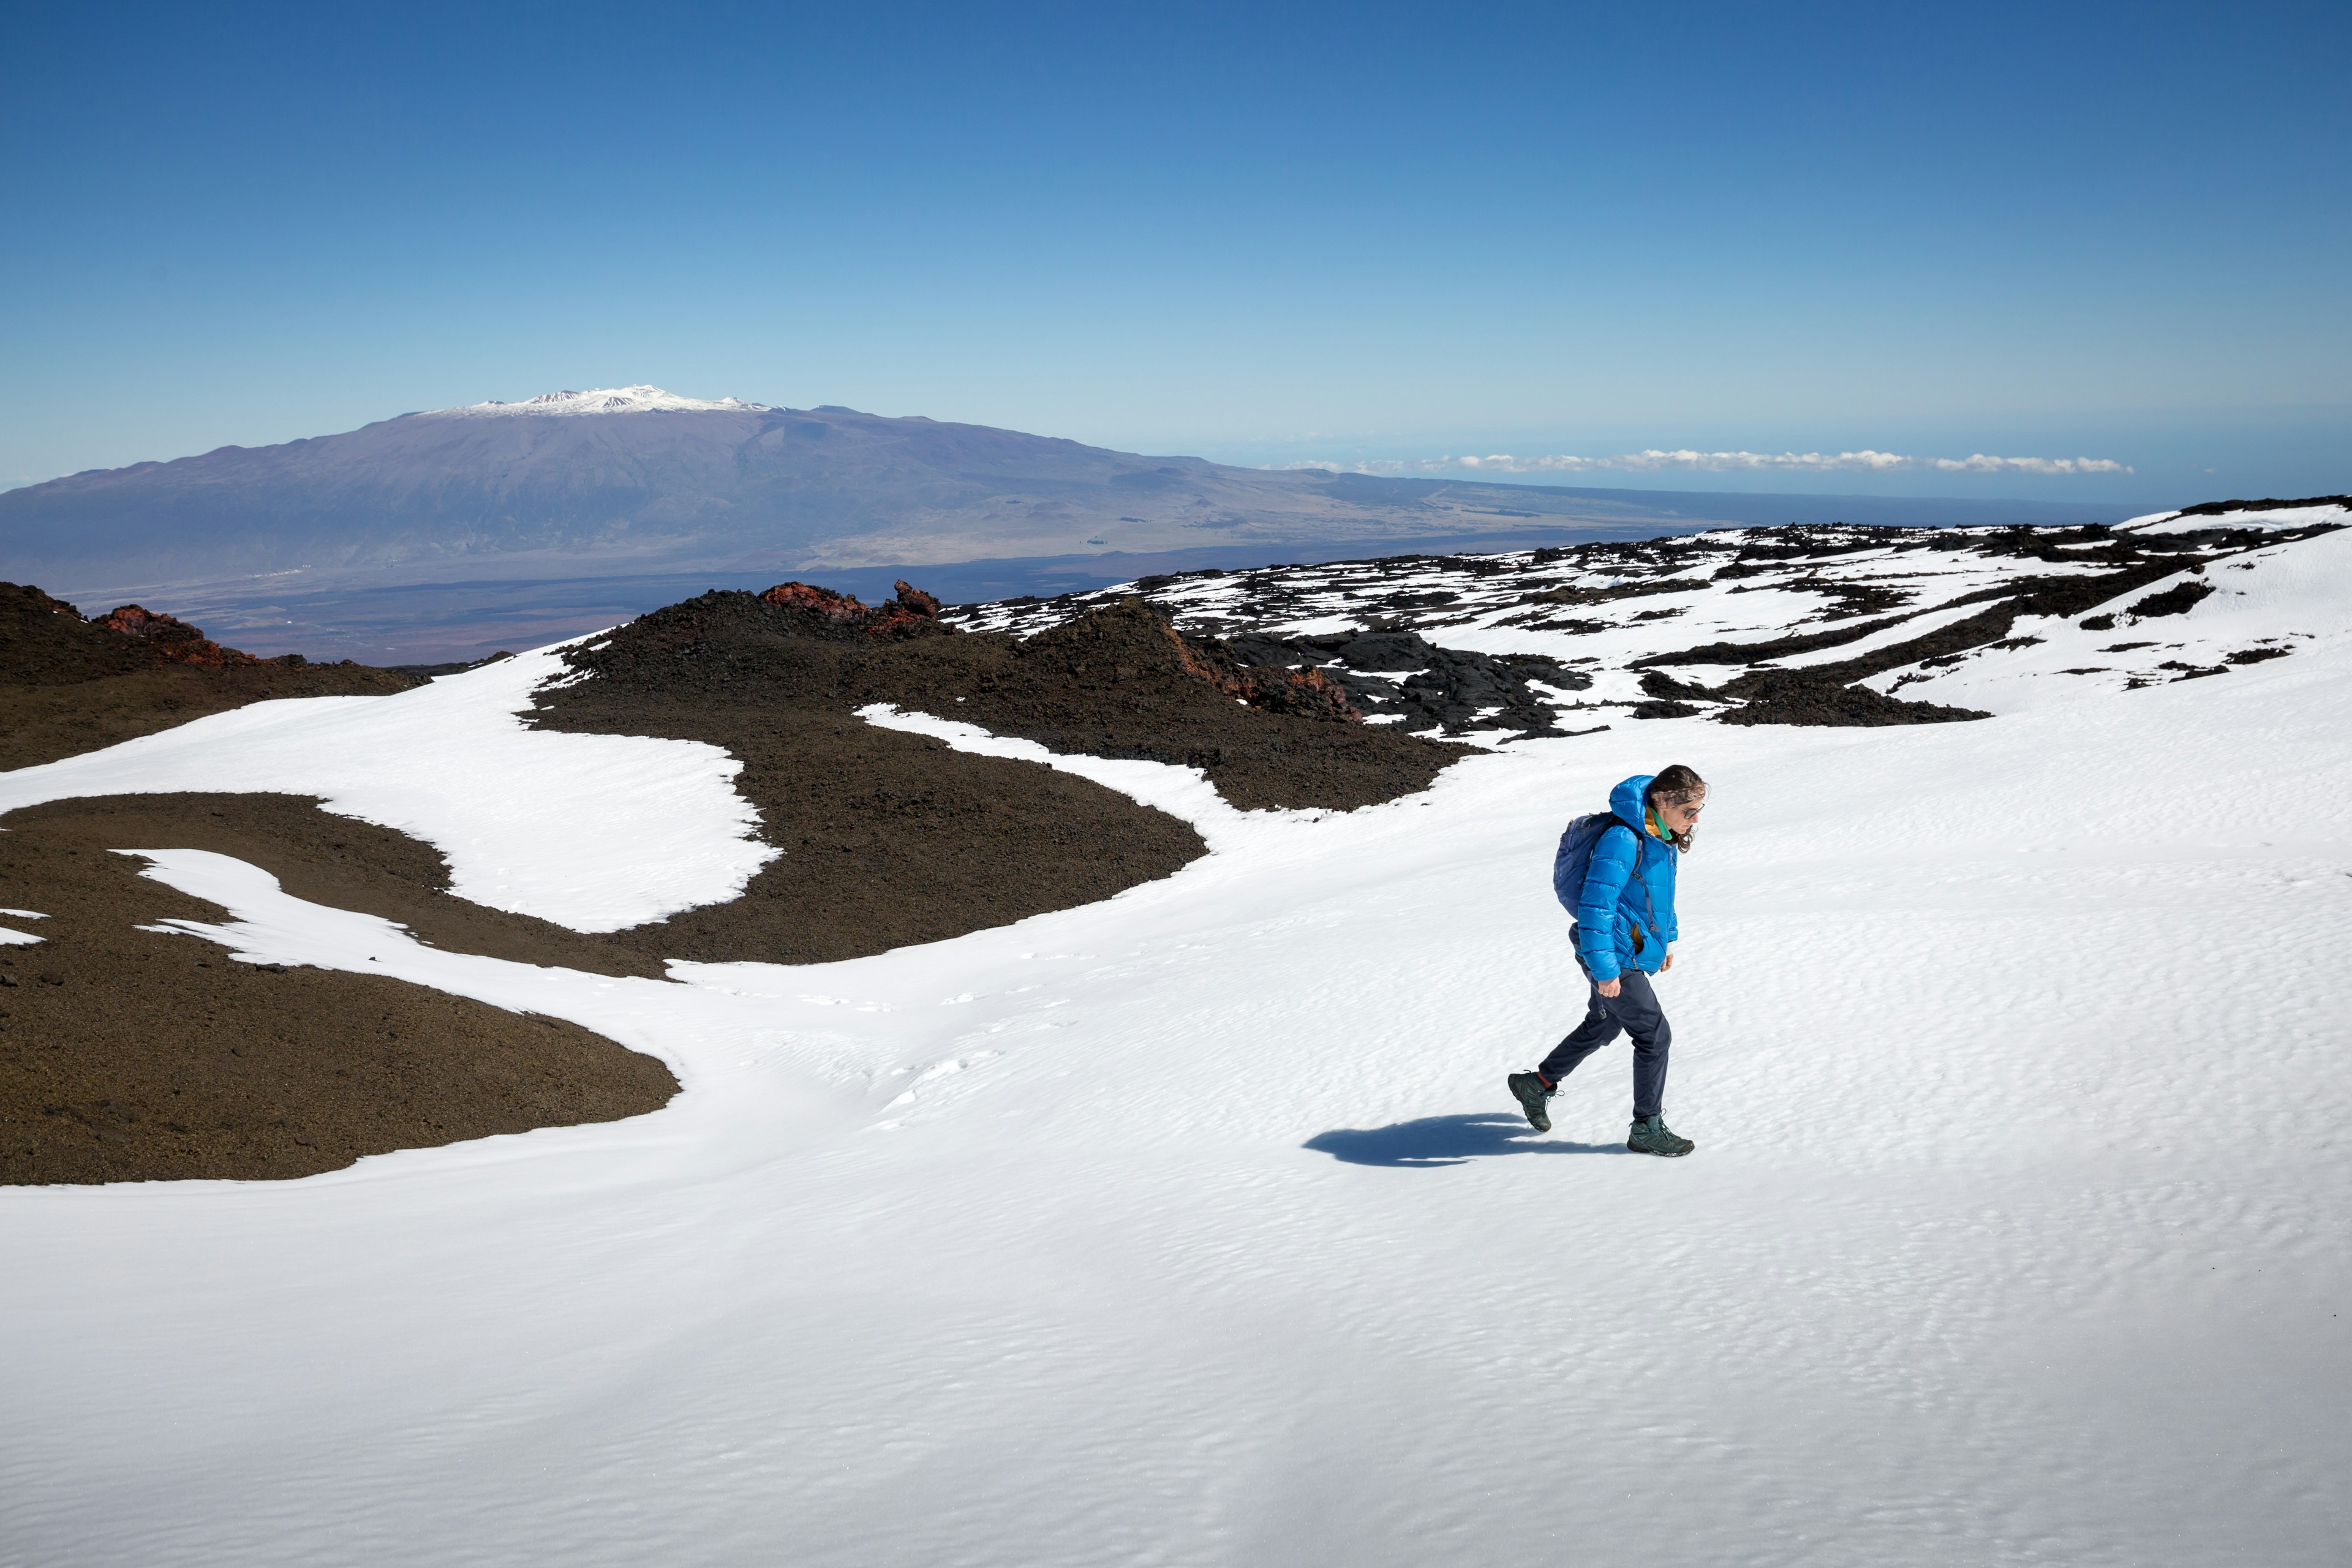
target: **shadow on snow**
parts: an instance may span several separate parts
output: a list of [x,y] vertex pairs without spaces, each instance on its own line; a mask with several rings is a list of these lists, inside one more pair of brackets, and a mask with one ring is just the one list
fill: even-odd
[[1623,1153],[1622,1143],[1580,1143],[1545,1138],[1535,1133],[1522,1119],[1493,1113],[1475,1113],[1419,1119],[1372,1129],[1339,1129],[1318,1134],[1302,1146],[1348,1163],[1407,1168],[1460,1164],[1482,1156],[1519,1153]]

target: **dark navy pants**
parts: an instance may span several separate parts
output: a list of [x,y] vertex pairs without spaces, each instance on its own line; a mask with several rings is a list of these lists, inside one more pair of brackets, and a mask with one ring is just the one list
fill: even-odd
[[1614,998],[1602,997],[1595,987],[1590,994],[1588,1010],[1582,1023],[1559,1044],[1538,1067],[1543,1078],[1556,1083],[1573,1071],[1586,1058],[1623,1033],[1633,1042],[1633,1115],[1637,1121],[1661,1113],[1672,1030],[1661,1009],[1648,974],[1630,967],[1621,972],[1621,993]]

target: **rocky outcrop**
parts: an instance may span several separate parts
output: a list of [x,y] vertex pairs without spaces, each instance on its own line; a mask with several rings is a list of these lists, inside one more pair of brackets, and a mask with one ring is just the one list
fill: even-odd
[[32,584],[16,585],[17,591],[37,609],[66,616],[77,622],[86,619],[76,605],[48,595]]
[[1287,637],[1246,632],[1223,642],[1261,679],[1278,673],[1333,687],[1359,715],[1402,723],[1411,731],[1438,730],[1452,736],[1475,730],[1512,730],[1537,735],[1559,734],[1551,704],[1534,689],[1546,687],[1555,693],[1582,691],[1592,685],[1591,677],[1546,655],[1493,655],[1441,647],[1409,630],[1360,630]]
[[1171,645],[1182,669],[1220,691],[1249,705],[1302,717],[1360,723],[1363,716],[1342,687],[1314,667],[1294,668],[1274,664],[1247,664],[1236,656],[1236,650],[1216,638],[1186,638],[1164,615],[1139,599],[1131,602],[1135,612],[1149,616],[1156,631]]
[[[151,612],[133,603],[118,607],[91,624],[145,642],[163,662],[214,668],[259,665],[263,659],[207,639],[200,628],[170,615]],[[298,664],[306,662],[300,655],[287,655],[278,661]]]
[[940,604],[937,597],[901,580],[895,583],[896,596],[879,605],[868,606],[855,596],[795,580],[773,586],[756,596],[761,601],[793,616],[802,624],[795,628],[807,635],[884,641],[946,634],[952,630],[940,620]]
[[[1243,808],[1351,809],[1422,789],[1462,752],[1360,720],[1363,711],[1335,671],[1261,664],[1214,637],[1182,635],[1163,611],[1130,595],[1022,639],[993,632],[965,632],[929,616],[929,596],[903,584],[893,602],[869,609],[844,595],[801,583],[758,595],[718,590],[649,614],[563,657],[590,679],[542,696],[540,722],[564,724],[676,723],[688,704],[708,709],[709,728],[692,737],[735,748],[807,731],[747,716],[757,706],[846,717],[875,701],[969,722],[998,734],[1032,740],[1057,752],[1200,767],[1229,802]],[[876,752],[883,745],[860,725],[842,737],[849,753]],[[824,808],[838,820],[845,810],[835,789]],[[923,792],[888,784],[893,798]]]
[[320,696],[387,695],[421,684],[422,677],[352,664],[314,664],[297,653],[264,659],[220,646],[184,621],[131,604],[92,620],[70,604],[29,584],[0,583],[0,772],[29,766],[113,744],[261,700]]

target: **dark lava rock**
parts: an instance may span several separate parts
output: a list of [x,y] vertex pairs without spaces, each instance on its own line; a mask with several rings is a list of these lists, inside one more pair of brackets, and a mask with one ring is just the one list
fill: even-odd
[[[1590,689],[1592,677],[1544,655],[1492,655],[1437,647],[1414,631],[1362,630],[1289,638],[1246,633],[1224,640],[1236,656],[1259,668],[1297,668],[1336,681],[1365,715],[1401,714],[1408,730],[1440,729],[1452,735],[1475,729],[1514,729],[1536,735],[1559,735],[1551,703],[1531,689],[1531,682],[1568,692]],[[1381,678],[1401,673],[1401,681]]]
[[1741,686],[1747,701],[1718,715],[1721,722],[1744,725],[1772,724],[1833,726],[1884,726],[1979,720],[1992,716],[1983,711],[1893,698],[1864,686],[1843,683],[1831,675],[1807,670],[1755,672],[1730,685]]
[[[0,837],[0,904],[43,910],[38,948],[0,947],[0,1184],[102,1183],[194,1178],[288,1179],[341,1167],[368,1153],[640,1114],[665,1105],[678,1086],[662,1063],[580,1027],[380,976],[231,962],[211,942],[152,929],[169,918],[217,923],[226,911],[141,875],[141,861],[108,850],[142,844],[193,842],[168,820],[171,796],[59,801],[10,814]],[[299,802],[320,829],[401,836],[329,817]]]
[[1055,751],[1201,766],[1232,803],[1247,809],[1267,806],[1354,808],[1423,789],[1460,750],[1355,722],[1350,689],[1319,670],[1255,663],[1215,638],[1182,637],[1167,616],[1137,596],[1115,601],[1020,640],[1007,634],[954,632],[884,641],[807,635],[804,620],[754,595],[716,592],[650,614],[566,658],[592,679],[548,695],[542,715],[627,698],[634,711],[653,714],[660,702],[678,700],[777,703],[845,715],[876,701],[973,722],[996,732],[1035,740]]
[[1357,722],[1345,689],[1319,672],[1255,667],[1213,639],[1180,637],[1170,619],[1137,598],[1111,604],[1030,637],[960,632],[919,613],[923,597],[902,586],[895,624],[836,596],[714,592],[652,613],[564,657],[586,679],[543,691],[531,721],[541,728],[700,740],[742,761],[736,785],[759,812],[762,837],[782,850],[736,900],[617,935],[646,953],[712,960],[827,961],[931,941],[1101,899],[1171,873],[1204,851],[1191,826],[1101,786],[1037,763],[957,752],[937,740],[872,726],[855,715],[875,702],[966,721],[1060,752],[1198,765],[1235,805],[1352,808],[1422,789],[1462,751]]
[[1901,623],[1901,616],[1837,626],[1827,630],[1790,635],[1768,640],[1741,643],[1715,642],[1633,660],[1631,668],[1643,669],[1682,665],[1742,666],[1812,652],[1853,642]]
[[397,673],[423,676],[429,679],[467,672],[512,658],[516,655],[510,650],[501,650],[478,659],[383,667]]
[[331,695],[384,695],[413,688],[422,678],[352,664],[313,664],[296,654],[266,660],[219,646],[185,622],[129,605],[92,622],[74,606],[31,585],[0,583],[0,772],[98,749],[264,699]]
[[1641,689],[1646,697],[1677,703],[1690,700],[1720,700],[1715,694],[1696,683],[1683,681],[1660,670],[1652,669],[1644,672],[1641,681]]
[[1276,806],[1350,809],[1419,791],[1463,751],[1356,721],[1360,688],[1323,668],[1253,661],[1231,642],[1182,636],[1165,614],[1140,598],[1129,596],[1017,642],[983,637],[959,638],[970,658],[985,661],[988,644],[1003,642],[1002,668],[982,673],[961,704],[944,706],[949,689],[933,687],[929,700],[905,703],[1040,741],[1054,750],[1180,763],[1202,767],[1229,801],[1244,809]]
[[2286,510],[2334,505],[2352,509],[2352,496],[2332,495],[2293,500],[2273,499],[2225,500],[2203,503],[2182,509],[2177,515],[2183,517],[2204,516],[2218,516],[2231,512]]
[[2177,584],[2173,588],[2144,597],[2127,607],[2127,613],[2143,619],[2161,617],[2184,614],[2215,591],[2210,584],[2189,579]]

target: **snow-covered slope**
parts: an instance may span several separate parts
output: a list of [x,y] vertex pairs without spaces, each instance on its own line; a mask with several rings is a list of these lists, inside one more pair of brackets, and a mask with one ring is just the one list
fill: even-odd
[[2116,525],[2119,531],[2149,534],[2184,533],[2216,528],[2280,531],[2299,530],[2324,524],[2352,525],[2352,498],[2330,497],[2294,502],[2263,501],[2213,503],[2187,510],[2146,514]]
[[555,392],[516,402],[494,401],[432,411],[417,417],[549,416],[560,416],[621,413],[669,412],[772,412],[771,406],[728,397],[709,401],[681,396],[647,384],[625,387]]
[[[2352,530],[2245,552],[2156,581],[2122,607],[2085,617],[2023,616],[2013,622],[2008,637],[1928,667],[1870,677],[1870,685],[1899,696],[2000,712],[2017,711],[2046,702],[2138,690],[2150,685],[2237,673],[2251,666],[2341,645],[2352,637]],[[2165,605],[2186,599],[2186,608],[2155,616],[2135,616],[2129,606],[2154,601]]]
[[[1303,638],[1367,624],[1412,629],[1443,645],[1490,654],[1545,654],[1593,677],[1589,689],[1551,695],[1554,721],[1566,728],[1688,712],[1698,703],[1736,722],[1786,722],[1791,691],[1810,684],[1825,701],[1853,684],[1902,700],[1981,712],[2230,672],[2352,632],[2352,600],[2336,591],[2352,539],[2331,516],[2243,527],[2183,513],[2200,527],[2159,530],[2153,538],[2111,530],[1790,528],[1722,530],[1688,537],[1492,554],[1410,557],[1149,578],[1085,595],[950,608],[949,617],[972,628],[1031,632],[1128,594],[1142,593],[1192,632]],[[1885,723],[1903,716],[1878,710],[1832,721]],[[1302,664],[1321,658],[1304,647],[1290,656]],[[2183,622],[2210,587],[2221,593]]]
[[[1055,759],[1199,820],[1213,851],[1170,880],[1017,925],[837,965],[674,965],[672,983],[579,975],[423,948],[382,922],[300,905],[236,862],[155,846],[155,875],[235,911],[201,933],[250,959],[365,969],[578,1021],[673,1063],[686,1090],[656,1116],[387,1156],[299,1183],[1,1191],[0,1561],[83,1563],[1507,1564],[2334,1564],[2352,1530],[2352,1356],[2342,1303],[2352,1291],[2352,1055],[2343,1048],[2352,910],[2351,552],[2340,534],[2201,561],[2217,591],[2163,621],[2187,651],[2294,644],[2294,655],[2126,692],[2082,676],[2064,703],[2008,698],[2054,637],[1948,667],[1996,719],[1876,730],[1722,725],[1701,714],[1513,744],[1458,764],[1427,794],[1349,815],[1231,813],[1182,769]],[[1527,1132],[1500,1083],[1573,1023],[1582,998],[1547,877],[1558,828],[1625,774],[1693,763],[1716,784],[1682,887],[1682,960],[1659,986],[1676,1029],[1668,1114],[1700,1149],[1671,1163],[1623,1154],[1627,1058],[1612,1047],[1570,1081],[1548,1138]],[[378,702],[287,704],[278,723],[332,723],[348,789],[381,768],[434,797],[400,818],[450,849],[543,881],[558,851],[512,808],[574,761],[570,736],[527,731],[478,750],[517,672],[497,667]],[[1497,605],[1405,606],[1438,639],[1606,639],[1610,660],[1769,631],[1861,585],[1912,595],[1882,614],[1946,615],[2022,564],[1853,552],[1800,574],[1540,608],[1612,623],[1591,634],[1505,623]],[[747,847],[742,823],[693,747],[636,742],[678,788],[601,799],[581,834],[715,864]],[[13,789],[170,787],[246,745],[233,713],[186,726],[177,750],[144,742],[7,780]],[[1474,567],[1428,565],[1426,580],[1300,584],[1291,626],[1339,616],[1345,593],[1469,593]],[[1200,612],[1240,615],[1278,584],[1224,579]],[[876,713],[960,743],[1019,752],[935,718]],[[435,754],[430,704],[480,710]],[[1634,613],[1680,606],[1671,647]]]

